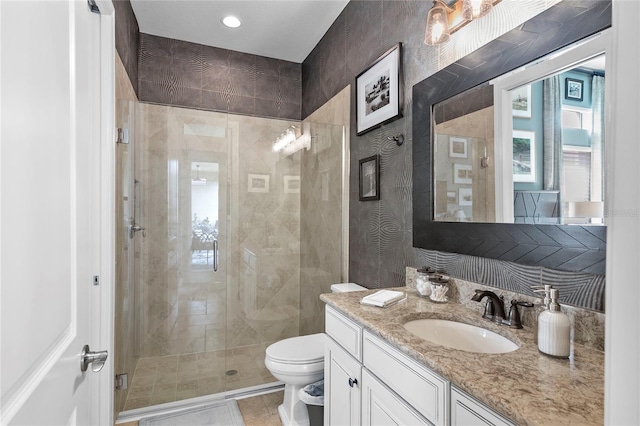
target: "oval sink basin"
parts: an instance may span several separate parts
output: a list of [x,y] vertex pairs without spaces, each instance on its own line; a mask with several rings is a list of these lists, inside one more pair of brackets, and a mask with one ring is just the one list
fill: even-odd
[[437,319],[421,319],[408,322],[404,324],[404,328],[413,334],[427,341],[447,347],[470,352],[483,353],[508,353],[516,350],[519,346],[508,339],[496,333],[477,326],[452,321]]

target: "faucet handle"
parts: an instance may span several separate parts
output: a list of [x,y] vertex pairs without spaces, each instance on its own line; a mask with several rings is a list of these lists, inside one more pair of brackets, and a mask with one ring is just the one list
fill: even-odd
[[524,307],[534,307],[533,303],[527,302],[522,302],[515,299],[511,301],[511,305],[508,316],[508,320],[504,320],[503,324],[507,325],[511,328],[519,329],[523,328],[522,326],[519,312],[517,308],[518,305]]
[[494,320],[495,316],[495,309],[492,300],[489,298],[487,298],[483,315],[482,317],[486,319],[493,320]]

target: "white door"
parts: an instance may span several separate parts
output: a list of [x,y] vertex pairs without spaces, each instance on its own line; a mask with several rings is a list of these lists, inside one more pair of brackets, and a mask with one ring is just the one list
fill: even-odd
[[[110,317],[111,301],[109,295],[112,277],[110,269],[113,208],[112,195],[112,145],[105,145],[109,119],[113,120],[110,76],[113,72],[113,43],[108,36],[113,34],[112,9],[108,18],[91,12],[87,1],[0,1],[1,121],[0,169],[0,277],[1,281],[0,324],[1,424],[107,424],[111,422],[110,393],[112,369],[109,361],[100,374],[81,372],[81,350],[88,343],[92,350],[111,349],[110,323],[103,320]],[[94,276],[102,282],[94,287]]]

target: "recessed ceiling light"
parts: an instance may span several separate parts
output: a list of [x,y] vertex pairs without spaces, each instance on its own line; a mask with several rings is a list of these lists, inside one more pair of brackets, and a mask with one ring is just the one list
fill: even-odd
[[233,16],[225,16],[227,17],[222,18],[221,22],[226,26],[230,28],[237,28],[237,27],[241,26],[241,21],[237,18]]

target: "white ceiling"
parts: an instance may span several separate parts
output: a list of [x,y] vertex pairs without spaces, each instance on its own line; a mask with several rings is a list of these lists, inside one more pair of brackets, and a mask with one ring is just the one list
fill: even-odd
[[[349,0],[241,0],[225,1],[211,0],[207,1],[183,0],[130,0],[142,33],[171,38],[253,54],[301,63],[316,45],[347,4]],[[234,15],[242,21],[242,26],[235,29],[226,28],[220,20],[227,15]]]

